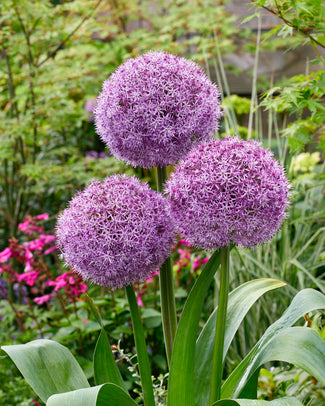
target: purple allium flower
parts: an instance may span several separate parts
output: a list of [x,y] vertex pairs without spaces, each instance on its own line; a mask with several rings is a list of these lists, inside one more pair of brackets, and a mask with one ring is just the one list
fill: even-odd
[[56,232],[58,239],[58,244],[66,263],[71,266],[85,279],[89,279],[99,285],[114,288],[122,287],[139,280],[144,281],[158,267],[162,264],[169,254],[174,240],[174,233],[168,200],[157,192],[152,190],[147,183],[141,183],[138,178],[122,175],[114,175],[103,180],[103,183],[94,179],[83,191],[79,192],[73,197],[68,206],[59,217]]
[[285,211],[287,207],[290,187],[283,168],[273,157],[273,153],[262,148],[258,142],[241,140],[236,137],[232,137],[202,144],[188,155],[176,168],[166,185],[166,190],[171,200],[172,211],[177,231],[195,246],[208,250],[227,246],[231,243],[245,247],[251,247],[268,241],[279,229],[286,215]]
[[97,131],[103,140],[117,158],[124,160],[134,166],[140,166],[144,168],[174,164],[200,142],[210,140],[218,127],[218,121],[222,113],[219,104],[219,92],[217,86],[211,82],[198,65],[192,61],[163,52],[149,52],[134,59],[129,59],[112,74],[109,80],[105,81],[94,112]]

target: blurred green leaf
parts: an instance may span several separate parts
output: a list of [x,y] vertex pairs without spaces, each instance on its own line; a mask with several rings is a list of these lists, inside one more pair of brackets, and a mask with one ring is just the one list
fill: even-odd
[[298,400],[294,398],[288,397],[285,398],[272,400],[272,401],[259,400],[239,399],[234,400],[226,399],[218,401],[213,404],[213,406],[303,406],[301,402]]
[[49,398],[46,404],[48,406],[137,406],[137,404],[126,392],[116,385],[111,383],[101,385],[89,388],[76,390],[71,392],[54,395]]
[[8,354],[29,384],[42,400],[46,402],[49,397],[54,394],[89,387],[89,383],[79,365],[68,349],[55,341],[40,339],[26,344],[5,346],[1,348]]
[[144,326],[148,329],[156,328],[157,327],[162,324],[162,318],[161,313],[154,309],[149,308],[145,308],[142,313],[142,317],[144,324]]

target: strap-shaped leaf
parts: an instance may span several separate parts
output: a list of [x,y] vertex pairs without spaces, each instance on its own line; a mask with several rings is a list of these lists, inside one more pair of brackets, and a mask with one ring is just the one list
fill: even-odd
[[86,298],[87,304],[91,312],[100,326],[103,327],[103,323],[102,318],[92,298],[88,295],[86,295]]
[[93,360],[94,370],[94,375],[95,383],[98,385],[105,383],[113,383],[123,388],[124,388],[124,383],[121,375],[114,358],[108,337],[104,328],[102,328],[101,332],[99,337],[95,348]]
[[220,264],[221,256],[220,251],[214,253],[204,268],[192,289],[183,309],[182,315],[177,330],[174,345],[171,363],[168,387],[168,406],[190,406],[194,405],[194,372],[193,374],[195,355],[195,347],[200,317],[202,308],[206,295],[207,291]]
[[[281,281],[273,279],[258,279],[243,284],[229,294],[224,347],[224,354],[224,359],[233,338],[242,321],[249,310],[252,306],[262,295],[268,291],[284,286],[286,284]],[[195,363],[194,373],[195,381],[195,404],[199,406],[205,404],[209,404],[210,381],[212,366],[212,359],[214,344],[214,338],[217,314],[217,307],[209,318],[201,332],[196,344]]]
[[[263,355],[272,341],[285,330],[292,325],[301,317],[308,312],[319,309],[325,309],[325,295],[313,289],[304,289],[298,293],[280,319],[271,325],[266,331],[262,337],[250,352],[231,374],[225,382],[222,388],[222,398],[236,398],[239,394],[254,371],[260,366]],[[303,351],[298,346],[293,337],[289,345],[304,357]],[[292,357],[290,362],[299,365]],[[320,346],[325,345],[324,341]],[[308,372],[313,375],[315,373]],[[310,329],[308,331],[313,332]],[[299,362],[301,361],[297,358]]]
[[115,384],[110,383],[89,388],[81,389],[65,393],[54,395],[49,398],[46,404],[48,406],[137,406],[137,404],[125,391]]
[[213,406],[303,406],[301,402],[295,398],[289,397],[284,397],[286,398],[277,399],[270,401],[260,400],[256,400],[242,399],[234,400],[226,399],[218,401],[213,404]]
[[95,349],[93,358],[94,374],[95,383],[98,385],[106,383],[113,383],[123,388],[124,384],[123,380],[114,358],[108,336],[107,336],[101,316],[92,298],[87,295],[86,297],[88,306],[93,315],[98,323],[101,327],[101,332],[97,341]]
[[45,402],[53,394],[71,391],[78,389],[89,387],[89,384],[81,368],[76,360],[67,348],[55,341],[40,339],[25,344],[17,345],[3,346],[2,349],[8,354],[29,384],[41,399]]

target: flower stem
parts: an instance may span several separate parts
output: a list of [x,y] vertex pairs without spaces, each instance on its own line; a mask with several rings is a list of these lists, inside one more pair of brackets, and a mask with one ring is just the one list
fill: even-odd
[[210,401],[210,405],[220,399],[221,391],[221,387],[224,365],[223,356],[225,332],[228,300],[229,286],[229,256],[230,248],[226,247],[221,249],[221,257],[220,284],[219,301],[218,305],[215,338],[213,356],[213,362],[211,380]]
[[174,284],[172,270],[171,260],[169,257],[162,266],[160,270],[159,276],[160,286],[160,295],[161,305],[163,324],[163,328],[165,343],[168,365],[170,365],[172,355],[173,347],[177,326],[176,312],[176,308],[174,294]]
[[128,285],[126,288],[126,292],[129,304],[133,328],[133,332],[134,336],[136,349],[143,394],[144,402],[144,406],[155,406],[153,390],[150,367],[146,344],[144,336],[144,332],[143,327],[140,316],[139,308],[137,302],[136,296],[132,285]]
[[[160,291],[160,296],[162,316],[164,338],[167,357],[168,365],[170,365],[173,347],[177,326],[177,320],[175,299],[174,292],[174,282],[173,275],[171,258],[168,258],[162,266],[159,273]],[[159,192],[163,192],[163,187],[164,183],[167,178],[167,167],[157,167],[157,189]]]

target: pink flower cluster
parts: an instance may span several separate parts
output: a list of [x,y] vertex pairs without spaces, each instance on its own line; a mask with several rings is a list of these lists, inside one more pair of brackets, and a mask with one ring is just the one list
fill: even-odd
[[26,234],[32,235],[35,233],[39,233],[43,231],[43,228],[39,226],[36,224],[36,220],[46,220],[50,219],[48,213],[44,213],[34,217],[28,216],[27,215],[24,222],[19,224],[18,227],[20,230]]
[[142,296],[146,294],[148,291],[149,285],[152,284],[156,275],[159,275],[159,271],[158,269],[151,273],[151,274],[146,280],[143,284],[135,283],[134,285],[135,289],[137,292],[137,302],[139,307],[144,307],[144,302],[143,304]]
[[195,255],[190,247],[191,247],[187,240],[181,240],[180,239],[179,244],[186,246],[183,248],[178,248],[177,251],[179,254],[179,258],[175,263],[177,266],[176,270],[178,274],[182,269],[186,267],[190,267],[192,273],[196,273],[199,269],[201,269],[204,264],[208,262],[210,256],[206,257],[202,257],[201,253],[200,255]]
[[[18,262],[25,265],[24,271],[28,274],[22,276],[16,279],[19,281],[22,280],[28,280],[28,285],[33,286],[32,280],[28,276],[33,270],[37,269],[39,262],[39,254],[47,255],[56,250],[56,245],[53,245],[56,239],[54,235],[45,234],[44,227],[37,222],[42,221],[46,221],[49,217],[47,213],[43,213],[34,217],[26,216],[24,222],[18,225],[18,229],[33,239],[25,242],[21,245],[19,245],[17,240],[13,238],[9,240],[10,245],[0,252],[0,263],[4,264],[8,262],[10,258],[16,258]],[[6,271],[7,267],[1,267],[0,272]]]
[[[187,281],[188,286],[190,286],[194,276],[209,260],[210,256],[205,256],[202,254],[197,254],[193,249],[188,241],[182,238],[175,247],[174,245],[173,251],[177,251],[179,255],[178,259],[173,263],[175,269],[177,274],[176,281],[179,288],[181,285],[180,280],[181,276],[185,269],[188,269],[190,272],[190,277]],[[151,290],[157,288],[158,284],[157,283],[155,287],[155,276],[160,274],[158,269],[149,276],[143,284],[135,283],[134,286],[136,293],[138,306],[145,307],[144,298],[147,293]]]
[[87,285],[83,281],[79,274],[75,273],[71,271],[69,271],[59,276],[55,279],[47,282],[47,286],[54,286],[54,291],[57,292],[61,288],[65,288],[65,295],[71,297],[78,297],[82,294],[87,292]]
[[[18,229],[28,236],[29,240],[21,243],[14,237],[9,240],[9,247],[6,247],[0,254],[0,273],[4,272],[7,276],[7,281],[12,284],[17,282],[20,286],[24,285],[28,287],[31,297],[35,296],[32,300],[39,305],[49,302],[57,293],[61,287],[64,289],[64,296],[73,301],[87,291],[87,286],[79,275],[69,271],[57,277],[52,277],[52,273],[44,257],[52,253],[55,255],[56,247],[56,237],[50,234],[46,234],[43,225],[39,222],[48,220],[48,214],[44,213],[34,217],[26,216],[25,221],[18,225]],[[18,264],[24,265],[24,272],[19,274],[16,270],[20,267]],[[53,291],[48,293],[50,287],[54,287]]]
[[51,286],[55,288],[52,293],[37,297],[32,300],[39,305],[43,305],[45,303],[50,301],[60,289],[64,289],[64,296],[74,299],[79,297],[83,294],[87,292],[88,287],[87,286],[79,275],[71,271],[68,271],[63,274],[58,276],[55,280],[51,280],[46,282],[46,286]]

